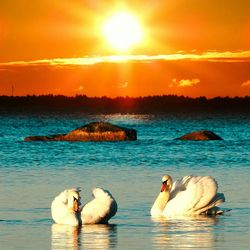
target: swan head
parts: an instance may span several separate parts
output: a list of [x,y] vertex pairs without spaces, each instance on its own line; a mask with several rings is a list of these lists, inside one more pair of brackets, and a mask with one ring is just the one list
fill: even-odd
[[81,206],[80,199],[79,191],[75,189],[72,189],[68,190],[68,195],[67,193],[68,198],[67,200],[68,208],[73,211],[75,212],[79,212],[80,210],[80,206],[79,208],[80,204]]
[[161,192],[168,191],[170,192],[172,187],[172,180],[171,176],[167,175],[164,175],[162,178],[162,183]]

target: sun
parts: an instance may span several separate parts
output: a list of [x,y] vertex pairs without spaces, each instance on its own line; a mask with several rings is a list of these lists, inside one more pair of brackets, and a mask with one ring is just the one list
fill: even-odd
[[104,36],[111,47],[112,46],[115,50],[120,51],[126,51],[131,49],[137,44],[141,42],[142,38],[142,34],[143,34],[141,26],[138,20],[132,14],[124,12],[118,12],[107,19],[107,20],[103,25],[103,32]]

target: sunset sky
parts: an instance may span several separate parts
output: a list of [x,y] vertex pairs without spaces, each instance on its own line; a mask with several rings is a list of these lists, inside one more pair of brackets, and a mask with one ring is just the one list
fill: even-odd
[[72,96],[79,94],[85,94],[89,96],[137,96],[171,94],[183,95],[195,97],[200,96],[212,97],[217,96],[241,96],[250,95],[250,0],[233,1],[229,0],[144,0],[111,1],[73,0],[62,0],[58,1],[44,0],[9,0],[0,2],[0,95],[11,95],[13,85],[15,95],[40,94],[60,94]]

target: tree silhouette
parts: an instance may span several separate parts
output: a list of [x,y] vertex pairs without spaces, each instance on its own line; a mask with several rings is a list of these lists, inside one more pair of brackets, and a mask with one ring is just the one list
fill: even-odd
[[250,96],[240,97],[216,97],[208,100],[205,96],[194,98],[172,95],[138,97],[122,97],[110,98],[105,96],[101,97],[88,97],[85,95],[76,95],[75,97],[71,97],[60,95],[41,95],[37,96],[33,95],[29,95],[25,96],[0,96],[0,112],[9,112],[42,111],[47,112],[51,111],[66,112],[79,111],[89,113],[157,113],[180,112],[205,112],[212,111],[235,112],[250,112]]

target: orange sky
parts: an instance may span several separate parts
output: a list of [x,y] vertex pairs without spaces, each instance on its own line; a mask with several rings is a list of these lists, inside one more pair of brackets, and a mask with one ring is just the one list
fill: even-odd
[[[62,94],[66,95],[85,94],[92,96],[127,96],[135,96],[161,94],[173,94],[193,96],[203,95],[208,97],[219,96],[250,95],[250,0],[229,1],[223,0],[198,0],[126,1],[120,1],[62,0],[58,1],[40,0],[9,0],[0,2],[0,95],[10,95],[12,84],[16,95],[39,94]],[[127,53],[127,57],[117,61],[117,58],[107,58],[111,55],[120,55],[112,47],[108,46],[100,30],[100,26],[111,13],[120,9],[126,9],[138,17],[145,33],[144,41],[140,43]]]

